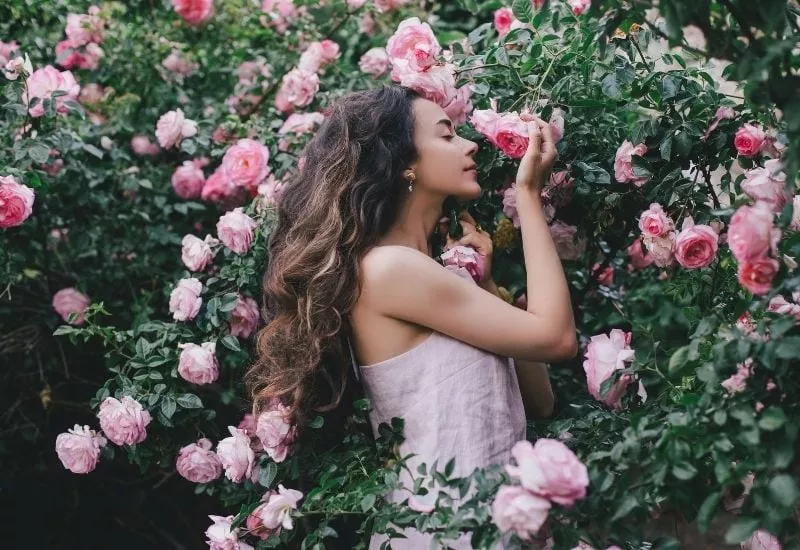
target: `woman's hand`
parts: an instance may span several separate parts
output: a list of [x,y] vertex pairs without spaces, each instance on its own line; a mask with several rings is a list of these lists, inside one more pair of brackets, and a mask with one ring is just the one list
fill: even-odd
[[481,287],[494,293],[496,286],[492,280],[492,262],[493,246],[492,239],[488,232],[480,228],[473,217],[466,210],[462,210],[459,215],[459,223],[462,228],[463,234],[461,238],[457,240],[451,238],[447,229],[447,223],[451,219],[445,216],[439,220],[440,228],[440,233],[446,236],[445,251],[459,245],[472,247],[479,254],[483,257],[483,277],[478,283]]
[[520,117],[528,123],[529,137],[529,144],[527,150],[520,163],[516,178],[516,189],[538,193],[547,181],[558,155],[554,143],[551,130],[548,123],[534,116],[524,114]]

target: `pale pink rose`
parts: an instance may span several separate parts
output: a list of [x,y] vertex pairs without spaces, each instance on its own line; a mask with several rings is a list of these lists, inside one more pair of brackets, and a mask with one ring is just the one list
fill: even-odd
[[100,449],[106,445],[106,438],[87,427],[76,424],[73,428],[57,436],[55,446],[56,452],[64,468],[76,474],[85,474],[94,470],[99,459]]
[[205,176],[202,169],[193,161],[188,160],[176,169],[171,178],[171,184],[176,194],[181,198],[186,200],[200,198],[205,182]]
[[614,164],[615,176],[616,180],[621,183],[631,183],[640,188],[649,178],[645,176],[637,176],[634,172],[632,156],[643,156],[647,151],[646,145],[642,143],[635,146],[626,139],[616,152]]
[[269,409],[261,413],[258,417],[256,427],[256,434],[268,455],[277,463],[283,462],[288,455],[297,436],[296,428],[289,422],[288,413],[288,408],[274,400]]
[[244,477],[249,477],[253,468],[255,459],[255,454],[250,445],[250,438],[245,432],[230,425],[228,428],[231,436],[220,441],[217,446],[217,454],[225,471],[226,477],[235,483],[241,482]]
[[271,75],[271,71],[269,66],[264,59],[259,58],[255,60],[243,62],[237,69],[237,75],[239,83],[247,87],[252,87],[261,79],[268,79]]
[[628,385],[633,382],[633,377],[629,374],[621,375],[609,390],[605,397],[601,396],[600,389],[604,381],[611,377],[615,371],[625,369],[625,364],[634,361],[634,352],[630,347],[631,333],[616,329],[612,329],[609,334],[603,334],[592,336],[586,350],[583,367],[587,377],[587,384],[590,394],[596,399],[601,401],[608,406],[617,409],[621,408],[621,398],[625,393]]
[[779,269],[779,263],[775,260],[766,256],[755,258],[743,261],[739,264],[737,272],[737,279],[742,286],[755,295],[764,295],[772,289],[772,282]]
[[592,275],[597,281],[600,285],[607,286],[612,286],[614,282],[614,274],[615,274],[613,266],[608,265],[600,271],[601,263],[595,263],[592,268]]
[[372,76],[374,78],[378,78],[387,72],[389,68],[389,59],[385,48],[376,47],[367,51],[359,60],[359,67],[361,71]]
[[585,498],[589,480],[587,468],[565,444],[558,440],[542,438],[533,445],[528,441],[518,441],[510,451],[517,465],[505,467],[509,474],[519,478],[522,487],[536,495],[561,505],[571,507],[578,500]]
[[297,134],[305,134],[310,133],[325,120],[325,116],[321,113],[315,112],[309,113],[294,113],[289,116],[278,131],[278,136],[283,136],[290,133]]
[[283,112],[289,112],[297,107],[305,107],[311,103],[319,89],[319,76],[315,73],[294,69],[282,77],[281,87],[276,95],[275,103],[277,108]]
[[741,550],[782,550],[782,546],[777,538],[765,530],[757,530],[745,541],[741,543]]
[[497,131],[497,127],[500,120],[500,115],[493,109],[487,109],[485,110],[474,110],[471,116],[470,122],[476,130],[488,139],[492,144],[496,146],[496,142],[495,138]]
[[240,140],[225,153],[221,165],[228,181],[235,185],[247,189],[251,195],[255,195],[258,185],[265,180],[270,171],[268,163],[270,157],[269,150],[262,144],[254,140],[246,138]]
[[361,8],[366,2],[366,0],[347,0],[347,5],[349,9],[355,10]]
[[83,46],[91,42],[100,43],[103,41],[103,33],[105,24],[102,18],[96,15],[86,14],[79,14],[69,13],[67,19],[65,33],[71,47],[76,48]]
[[265,540],[272,536],[276,531],[265,527],[261,517],[268,501],[269,497],[277,493],[274,491],[269,491],[262,496],[263,503],[253,510],[246,520],[245,524],[246,528],[250,534],[257,537],[262,540]]
[[243,417],[237,427],[245,432],[249,437],[254,437],[256,433],[256,420],[253,414],[248,412]]
[[214,522],[205,532],[207,539],[206,541],[210,550],[253,550],[252,546],[242,541],[239,541],[239,528],[232,528],[234,516],[221,517],[223,516],[208,515],[208,517]]
[[196,122],[185,118],[183,111],[179,109],[168,112],[162,115],[157,122],[156,129],[156,136],[161,147],[168,149],[178,145],[185,138],[194,136],[197,132],[197,126]]
[[208,19],[213,14],[213,0],[172,0],[172,5],[176,12],[186,21],[192,25],[199,25]]
[[170,311],[173,315],[173,319],[177,321],[183,321],[192,320],[199,312],[202,302],[200,295],[204,286],[197,278],[187,278],[179,281],[171,293],[169,305]]
[[638,237],[627,249],[630,260],[629,271],[643,269],[653,264],[653,257],[648,253],[644,249],[641,237]]
[[455,66],[450,63],[435,65],[424,71],[414,71],[406,60],[400,59],[392,59],[393,68],[391,76],[394,80],[399,82],[401,86],[407,87],[415,91],[425,98],[441,106],[456,125],[463,123],[472,108],[471,99],[471,87],[467,85],[456,89]]
[[255,221],[244,213],[242,208],[239,207],[221,216],[217,224],[217,231],[219,239],[225,246],[238,254],[244,254],[250,249],[253,237],[253,232],[258,225]]
[[484,257],[473,248],[468,246],[457,245],[447,250],[441,254],[440,258],[444,266],[452,266],[466,269],[476,283],[482,281],[484,274]]
[[206,342],[199,345],[192,343],[183,343],[178,345],[178,348],[182,350],[180,354],[178,369],[178,374],[185,380],[191,383],[200,385],[204,384],[208,384],[216,381],[219,375],[219,364],[215,354],[216,342]]
[[583,14],[586,10],[590,8],[591,0],[568,0],[568,3],[571,8],[574,15],[579,16]]
[[727,119],[733,119],[736,117],[736,113],[734,109],[730,107],[720,107],[716,112],[714,118],[710,124],[703,137],[703,140],[706,140],[710,135],[718,126],[721,121]]
[[522,25],[520,21],[516,19],[511,8],[506,7],[495,10],[493,18],[495,31],[496,30],[501,38],[508,34],[513,29],[521,27]]
[[389,57],[393,63],[397,60],[405,60],[413,71],[424,71],[436,63],[436,58],[441,52],[441,48],[430,26],[426,23],[422,23],[419,18],[413,17],[402,21],[393,35],[389,38],[386,48]]
[[277,179],[271,174],[268,178],[266,183],[259,186],[258,191],[259,196],[262,197],[263,203],[261,203],[261,210],[265,206],[277,206],[286,183]]
[[[443,109],[455,126],[465,123],[473,107],[471,100],[473,89],[471,85],[467,84],[459,88],[455,89],[453,94],[449,102],[443,106]],[[448,70],[447,66],[443,66],[443,70]]]
[[774,212],[780,212],[790,197],[786,190],[786,175],[779,159],[772,159],[765,162],[764,167],[758,167],[747,171],[744,180],[741,185],[744,192],[750,197],[757,201],[762,201],[770,204]]
[[16,41],[12,41],[7,43],[0,40],[0,64],[4,65],[15,57],[17,56],[13,55],[19,51],[19,46]]
[[646,236],[642,237],[642,241],[655,265],[663,268],[672,266],[675,260],[674,253],[674,243],[676,235],[674,231],[671,231],[662,237],[650,237]]
[[219,478],[222,473],[222,466],[220,461],[216,454],[212,451],[212,442],[204,437],[195,442],[180,448],[176,462],[176,469],[179,475],[190,481],[197,483],[207,483]]
[[231,313],[230,326],[230,335],[243,338],[249,338],[256,329],[260,320],[259,307],[255,300],[240,295]]
[[513,184],[502,191],[503,197],[503,212],[512,222],[515,228],[520,228],[520,221],[516,204],[516,189]]
[[305,50],[301,55],[297,67],[299,70],[311,73],[318,73],[324,64],[322,46],[318,40],[309,44]]
[[250,194],[248,190],[237,186],[227,178],[222,167],[220,165],[207,179],[200,196],[203,200],[217,202],[228,208],[239,206],[245,203]]
[[652,203],[649,208],[641,214],[639,221],[639,227],[645,237],[662,237],[674,229],[674,224],[664,211],[662,206],[657,203]]
[[572,190],[574,186],[574,181],[569,175],[568,170],[563,170],[552,173],[547,183],[543,188],[541,192],[542,198],[555,207],[559,207],[564,206],[570,203],[572,199]]
[[146,427],[151,421],[151,414],[143,408],[141,404],[129,396],[123,396],[120,401],[113,397],[107,397],[100,405],[97,415],[103,433],[109,440],[118,445],[131,445],[140,443],[146,439]]
[[501,149],[509,158],[516,159],[521,159],[524,155],[528,147],[529,137],[528,124],[523,121],[517,113],[504,113],[499,119],[495,127],[496,132],[494,137],[497,147]]
[[10,176],[0,176],[0,228],[8,228],[21,225],[32,213],[32,209],[35,198],[34,190],[22,184],[18,183],[14,177]]
[[537,496],[518,486],[500,486],[491,508],[492,521],[502,533],[513,532],[523,540],[530,541],[543,525],[547,519],[551,505],[546,499]]
[[386,13],[397,9],[410,3],[411,0],[374,0],[375,6],[379,13]]
[[359,22],[359,31],[372,37],[375,33],[375,28],[376,22],[372,12],[367,10],[362,16]]
[[42,117],[45,113],[43,103],[44,99],[52,99],[53,93],[57,91],[65,94],[54,99],[56,112],[64,114],[69,111],[65,104],[68,101],[77,101],[80,90],[80,86],[70,71],[59,71],[50,64],[33,72],[26,80],[26,92],[23,96],[23,101],[27,107],[34,98],[39,98],[39,102],[28,109],[31,117]]
[[211,247],[219,242],[208,234],[204,240],[202,240],[192,234],[188,234],[183,237],[182,244],[181,259],[186,267],[191,271],[203,271],[214,258],[214,253]]
[[794,231],[800,231],[800,194],[798,194],[793,197],[793,211],[792,218],[790,224],[790,229]]
[[320,42],[321,52],[321,57],[323,64],[328,64],[333,62],[339,58],[341,54],[340,46],[334,41],[329,39],[325,39]]
[[772,249],[774,250],[780,237],[780,230],[773,227],[773,220],[774,216],[769,205],[762,202],[758,202],[752,206],[744,205],[738,208],[731,219],[727,234],[727,243],[734,257],[740,262],[764,256]]
[[248,116],[253,113],[264,97],[258,94],[246,93],[238,93],[230,96],[224,101],[230,113],[238,114],[241,116]]
[[277,15],[283,18],[291,18],[297,16],[297,9],[294,5],[292,0],[262,0],[261,8],[263,12]]
[[91,303],[91,299],[71,286],[60,290],[53,295],[52,304],[53,309],[60,315],[65,322],[69,322],[70,315],[74,313],[77,317],[69,324],[80,325],[84,323],[84,317],[86,310]]
[[162,62],[163,67],[172,72],[184,77],[189,76],[198,68],[197,64],[192,62],[183,55],[183,53],[177,50],[173,50]]
[[32,72],[32,66],[26,63],[25,59],[21,57],[15,57],[15,58],[8,60],[3,67],[3,73],[6,79],[13,81],[17,80],[20,76]]
[[775,296],[770,301],[767,307],[767,311],[785,315],[789,315],[794,317],[798,320],[800,320],[800,304],[789,302],[782,296]]
[[556,221],[549,225],[551,236],[558,251],[559,257],[563,260],[577,260],[585,250],[585,241],[577,237],[577,227],[565,223],[561,221]]
[[744,124],[736,133],[734,139],[734,145],[739,155],[747,157],[752,157],[758,154],[765,140],[766,135],[762,128],[749,124]]
[[81,88],[79,96],[79,101],[83,104],[93,104],[101,102],[106,92],[104,87],[96,83],[89,83]]
[[554,143],[557,144],[563,139],[565,130],[565,122],[562,109],[557,108],[553,110],[549,123]]
[[718,248],[718,235],[709,225],[695,225],[691,216],[687,216],[684,220],[681,232],[677,236],[674,243],[674,250],[675,258],[682,267],[689,269],[697,269],[708,266],[715,259]]
[[157,144],[152,143],[148,137],[143,135],[136,135],[131,140],[131,148],[136,155],[141,156],[149,155],[152,156],[156,155],[161,151]]
[[721,383],[724,389],[730,394],[740,393],[746,389],[747,385],[747,380],[752,375],[753,367],[751,358],[748,358],[746,361],[737,365],[737,372],[733,375]]
[[279,484],[277,493],[272,493],[266,502],[264,507],[261,511],[260,516],[264,527],[271,530],[277,529],[281,527],[289,530],[293,529],[292,510],[297,510],[299,500],[303,498],[302,492],[291,489],[287,489],[281,484]]

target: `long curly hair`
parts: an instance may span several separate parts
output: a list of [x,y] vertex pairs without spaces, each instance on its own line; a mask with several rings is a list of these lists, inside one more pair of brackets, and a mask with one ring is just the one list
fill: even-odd
[[288,408],[290,417],[299,429],[313,414],[330,410],[338,406],[344,392],[350,363],[346,337],[350,332],[348,317],[360,293],[359,260],[389,230],[408,191],[403,172],[417,155],[413,140],[414,121],[411,102],[418,96],[406,87],[389,86],[378,89],[348,94],[334,103],[327,118],[304,150],[302,167],[286,185],[279,202],[277,223],[269,239],[266,270],[263,282],[265,326],[256,337],[257,358],[245,377],[256,414],[278,399]]

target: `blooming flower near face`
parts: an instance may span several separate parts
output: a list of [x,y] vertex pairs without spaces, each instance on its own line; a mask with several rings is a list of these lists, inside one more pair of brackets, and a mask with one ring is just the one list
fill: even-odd
[[219,375],[219,364],[215,354],[216,342],[206,342],[200,345],[192,343],[184,343],[177,345],[181,350],[178,369],[178,374],[185,380],[191,383],[200,385],[204,384],[208,384],[216,381]]
[[100,449],[106,445],[106,438],[87,427],[76,424],[73,428],[57,436],[55,447],[59,459],[64,467],[75,474],[85,474],[94,470],[99,459]]
[[642,186],[650,179],[646,176],[637,176],[634,171],[632,156],[643,156],[647,151],[646,145],[642,143],[634,146],[630,141],[625,140],[616,152],[614,164],[615,178],[619,183],[631,183],[638,187]]
[[197,483],[207,483],[220,477],[222,473],[222,466],[220,461],[216,454],[212,450],[212,442],[204,437],[195,442],[180,448],[176,462],[176,469],[179,475],[190,481]]
[[220,441],[217,446],[217,454],[225,471],[226,477],[235,483],[241,482],[244,477],[249,477],[253,468],[255,459],[255,454],[250,445],[250,438],[245,432],[232,426],[227,427],[231,436]]
[[449,63],[435,65],[424,71],[414,71],[405,59],[393,59],[392,78],[402,86],[407,87],[415,91],[425,98],[440,105],[456,126],[465,122],[468,114],[472,109],[471,99],[472,90],[469,84],[456,89],[455,66]]
[[104,434],[109,440],[118,445],[132,445],[144,441],[146,437],[146,427],[151,421],[151,417],[148,411],[143,408],[141,404],[129,396],[123,396],[120,401],[113,397],[107,397],[100,405],[97,416]]
[[565,444],[558,440],[542,438],[533,445],[528,441],[521,441],[515,444],[511,452],[517,465],[505,467],[509,474],[520,479],[521,486],[536,495],[561,505],[570,507],[578,500],[585,498],[589,480],[587,468]]
[[393,63],[397,60],[402,60],[408,63],[410,69],[417,72],[426,70],[436,63],[436,58],[441,54],[441,48],[430,26],[426,23],[421,22],[419,18],[413,17],[402,21],[396,31],[388,40],[386,48],[389,57]]
[[294,69],[282,77],[281,87],[276,95],[275,104],[278,109],[283,112],[291,112],[294,108],[307,106],[312,102],[319,89],[319,78],[316,73],[304,71],[300,69]]
[[758,154],[762,147],[766,139],[766,135],[762,128],[751,124],[744,124],[736,133],[734,139],[734,145],[739,155],[747,157],[752,157]]
[[601,396],[600,389],[604,381],[611,377],[616,370],[623,370],[626,363],[632,362],[634,358],[634,352],[630,347],[632,333],[613,328],[609,334],[596,335],[592,337],[587,348],[583,365],[587,378],[587,386],[591,395],[608,406],[617,409],[621,408],[621,399],[629,384],[634,381],[631,375],[625,374],[620,377],[609,390],[605,397]]
[[359,67],[361,71],[372,76],[374,78],[378,78],[387,72],[389,68],[389,59],[385,48],[376,47],[367,51],[359,60]]
[[183,237],[182,244],[181,258],[185,266],[191,271],[203,271],[214,258],[214,253],[211,247],[219,242],[208,234],[203,241],[192,234],[188,234]]
[[176,169],[171,178],[171,184],[176,194],[181,198],[186,200],[199,198],[205,183],[205,176],[201,167],[195,162],[188,160]]
[[40,117],[45,114],[44,99],[51,99],[54,92],[59,91],[65,94],[54,99],[56,112],[64,114],[69,111],[65,105],[67,101],[77,101],[80,90],[80,86],[70,71],[58,71],[55,67],[48,65],[33,72],[26,80],[26,87],[27,93],[23,94],[23,101],[28,107],[34,98],[39,98],[39,102],[28,109],[31,117]]
[[260,317],[258,304],[252,298],[244,297],[240,295],[233,310],[231,311],[230,330],[230,335],[242,338],[249,338],[257,328]]
[[33,212],[32,208],[34,203],[35,197],[34,191],[30,188],[22,184],[18,183],[14,176],[0,176],[0,228],[4,229],[21,225]]
[[264,507],[261,512],[261,519],[265,528],[274,530],[280,527],[287,529],[293,529],[293,523],[291,512],[297,509],[299,500],[303,498],[303,493],[299,491],[291,489],[286,489],[281,483],[278,487],[278,492],[270,495]]
[[451,248],[442,253],[440,257],[444,265],[466,269],[476,283],[482,281],[484,274],[484,257],[471,247],[458,245]]
[[185,321],[194,319],[199,312],[202,302],[200,295],[204,286],[197,278],[187,278],[180,280],[170,295],[169,307],[175,321]]
[[295,427],[291,424],[288,418],[288,408],[275,400],[269,409],[262,412],[258,417],[256,427],[256,434],[268,455],[277,463],[283,462],[287,457],[296,438],[297,434]]
[[198,25],[210,18],[213,13],[213,0],[172,0],[172,5],[176,12],[186,21],[191,25]]
[[709,225],[696,225],[689,215],[684,221],[681,231],[675,239],[674,248],[675,256],[679,264],[688,269],[696,269],[708,266],[716,256],[718,248],[718,235]]
[[244,254],[250,249],[253,237],[253,232],[258,224],[251,218],[244,213],[241,206],[223,215],[219,220],[217,224],[217,231],[219,239],[225,246],[238,254]]
[[185,138],[193,137],[197,132],[197,124],[192,120],[186,119],[181,108],[168,112],[162,115],[157,122],[156,129],[156,136],[161,147],[168,149],[178,145]]
[[90,298],[80,292],[71,286],[60,290],[54,294],[52,302],[53,309],[61,316],[64,321],[69,323],[70,314],[76,314],[75,319],[69,324],[80,325],[84,323],[84,314],[91,302]]
[[535,495],[521,487],[515,486],[501,486],[496,495],[491,508],[492,521],[502,533],[513,532],[523,540],[530,541],[543,525],[547,519],[551,505],[546,499]]

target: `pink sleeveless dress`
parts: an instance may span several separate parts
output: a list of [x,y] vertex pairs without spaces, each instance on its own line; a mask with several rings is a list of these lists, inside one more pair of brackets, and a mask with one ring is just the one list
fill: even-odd
[[[526,421],[513,359],[499,356],[434,331],[424,342],[400,355],[372,365],[359,367],[353,362],[372,406],[370,417],[373,432],[377,434],[378,425],[383,422],[390,423],[392,417],[403,417],[405,442],[401,445],[401,454],[417,454],[408,463],[410,470],[416,473],[418,464],[426,463],[430,468],[436,460],[441,471],[449,460],[455,458],[454,476],[467,476],[476,468],[509,463],[511,446],[526,437]],[[407,539],[394,539],[389,543],[394,550],[429,549],[432,537],[413,530],[404,530]],[[387,497],[394,502],[403,502],[411,493],[396,491]],[[387,536],[376,535],[371,538],[370,549],[378,549]],[[452,548],[472,549],[466,534]],[[472,282],[471,277],[465,268],[446,268]],[[400,477],[406,487],[411,485],[409,474],[404,470]]]

